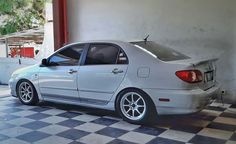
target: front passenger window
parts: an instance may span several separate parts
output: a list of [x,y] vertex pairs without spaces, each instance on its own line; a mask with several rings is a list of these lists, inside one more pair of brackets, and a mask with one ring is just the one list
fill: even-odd
[[75,45],[70,47],[69,47],[62,50],[55,54],[51,57],[50,56],[48,63],[49,61],[49,65],[54,66],[75,66],[79,64],[79,61],[84,48],[84,45]]

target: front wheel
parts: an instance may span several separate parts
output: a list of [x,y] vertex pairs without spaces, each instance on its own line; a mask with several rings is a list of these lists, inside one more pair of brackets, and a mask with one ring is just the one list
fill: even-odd
[[138,123],[138,124],[147,122],[152,116],[153,118],[155,114],[153,108],[153,103],[152,103],[150,98],[144,92],[137,90],[133,89],[135,90],[126,90],[120,93],[116,102],[116,109],[123,119],[131,123]]
[[36,105],[34,104],[38,103],[39,99],[38,101],[38,96],[36,91],[34,87],[30,82],[25,80],[26,81],[21,81],[17,86],[17,95],[19,99],[23,104],[28,105]]

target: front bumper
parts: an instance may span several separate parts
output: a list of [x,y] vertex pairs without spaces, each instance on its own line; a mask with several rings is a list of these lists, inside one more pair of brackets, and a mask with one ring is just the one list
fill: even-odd
[[17,97],[16,90],[16,83],[17,85],[16,81],[11,78],[9,81],[9,87],[11,91],[11,95],[14,97]]
[[[221,85],[217,84],[215,86],[211,88],[206,91],[200,90],[202,89],[190,90],[170,90],[150,89],[144,89],[144,91],[148,93],[151,97],[156,107],[157,112],[159,115],[176,114],[188,114],[200,111],[201,110],[207,105],[209,104],[216,98],[220,91],[220,86]],[[159,101],[160,97],[161,98],[169,99],[171,101],[167,102]]]

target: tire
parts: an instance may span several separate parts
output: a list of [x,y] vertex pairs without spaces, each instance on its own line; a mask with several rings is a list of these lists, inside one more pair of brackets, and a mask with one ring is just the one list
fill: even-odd
[[39,102],[38,97],[38,95],[32,83],[26,80],[24,80],[20,81],[17,85],[17,95],[19,99],[21,102],[22,103],[26,105],[35,105]]
[[130,123],[139,124],[147,124],[147,122],[152,121],[155,117],[156,119],[156,114],[155,107],[151,99],[147,94],[140,90],[136,89],[130,89],[122,91],[120,94],[119,93],[116,101],[116,110],[122,118],[126,121]]

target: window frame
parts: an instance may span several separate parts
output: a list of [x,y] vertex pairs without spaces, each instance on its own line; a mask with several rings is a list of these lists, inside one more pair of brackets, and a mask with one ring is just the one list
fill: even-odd
[[[123,49],[118,45],[113,43],[108,43],[104,42],[106,43],[102,42],[103,43],[96,42],[98,43],[89,43],[85,49],[84,54],[83,52],[83,56],[81,62],[81,66],[99,66],[114,65],[127,65],[129,64],[129,60],[127,55]],[[88,53],[91,47],[91,45],[108,45],[118,48],[118,52],[116,60],[116,63],[114,64],[95,64],[87,65],[85,64]],[[127,59],[127,64],[117,64],[119,56],[119,55],[121,51],[124,53]]]
[[[83,56],[87,47],[88,47],[88,44],[86,43],[78,43],[80,44],[76,43],[78,44],[73,44],[65,46],[60,49],[47,58],[47,62],[49,65],[48,67],[60,67],[65,66],[63,67],[74,66],[79,66],[83,63],[81,63],[83,58]],[[78,64],[74,65],[50,65],[51,64],[49,63],[51,58],[59,53],[64,50],[70,48],[74,46],[78,46],[76,45],[84,45],[84,47],[79,60]]]

